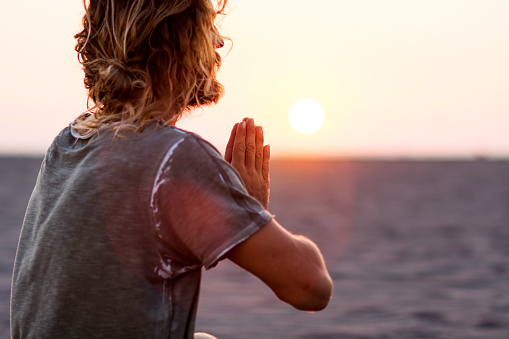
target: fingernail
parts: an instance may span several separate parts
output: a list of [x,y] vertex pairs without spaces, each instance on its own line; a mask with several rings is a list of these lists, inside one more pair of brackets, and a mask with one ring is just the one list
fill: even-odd
[[263,129],[262,126],[257,126],[256,130],[258,134],[259,132],[260,134],[263,133]]
[[249,121],[248,119],[249,125],[253,126],[254,124],[254,119],[250,118]]
[[241,124],[241,128],[246,128],[246,124],[245,121],[242,121]]

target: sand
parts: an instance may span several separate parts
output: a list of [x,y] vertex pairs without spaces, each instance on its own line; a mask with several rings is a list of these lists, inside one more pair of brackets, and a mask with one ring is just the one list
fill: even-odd
[[[272,162],[270,209],[280,223],[292,231],[308,236],[321,247],[335,285],[333,297],[327,309],[316,313],[300,312],[280,302],[266,286],[234,265],[226,261],[204,274],[197,329],[209,332],[221,338],[341,338],[351,339],[400,338],[427,338],[431,339],[460,338],[509,339],[509,161],[279,161]],[[12,265],[25,207],[34,184],[41,159],[15,158],[0,158],[0,338],[9,338],[9,294]]]

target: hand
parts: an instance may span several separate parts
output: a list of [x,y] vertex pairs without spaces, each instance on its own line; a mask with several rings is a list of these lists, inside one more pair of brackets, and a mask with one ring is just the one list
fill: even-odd
[[231,164],[239,173],[250,195],[257,199],[261,203],[264,208],[268,209],[269,195],[269,173],[270,145],[263,145],[264,141],[263,129],[262,126],[256,126],[253,119],[244,118],[243,121],[234,125],[225,152],[225,160]]

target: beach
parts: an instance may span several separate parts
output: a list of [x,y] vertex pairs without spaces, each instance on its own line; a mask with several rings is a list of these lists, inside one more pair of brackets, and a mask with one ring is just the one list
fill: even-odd
[[[347,160],[323,161],[274,160],[271,165],[271,198],[269,208],[279,222],[293,233],[305,235],[317,243],[321,249],[334,282],[333,298],[325,310],[314,313],[300,312],[279,301],[263,283],[226,260],[204,274],[197,323],[197,331],[205,331],[221,338],[267,338],[410,339],[417,338],[440,339],[458,338],[509,339],[509,161],[480,159],[476,160]],[[42,158],[0,157],[0,306],[0,338],[9,338],[9,295],[13,262],[24,213]]]

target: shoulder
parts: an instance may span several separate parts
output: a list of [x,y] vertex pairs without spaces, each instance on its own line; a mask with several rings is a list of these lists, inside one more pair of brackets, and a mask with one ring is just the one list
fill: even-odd
[[[163,126],[165,127],[160,127],[146,133],[148,138],[153,140],[151,141],[160,144],[160,143],[170,139],[177,141],[171,144],[172,146],[178,142],[178,146],[174,147],[180,149],[190,151],[196,151],[187,155],[191,155],[197,153],[204,153],[215,157],[218,156],[222,158],[221,154],[216,147],[196,133],[188,131],[172,126]],[[170,151],[171,147],[166,150]]]
[[162,158],[154,183],[154,187],[159,187],[163,181],[166,183],[192,183],[192,186],[200,187],[204,191],[227,191],[231,194],[236,191],[239,194],[248,194],[243,181],[236,170],[226,161],[221,153],[210,143],[197,134],[174,128],[170,128],[175,132],[176,131],[181,134],[181,138],[170,146]]
[[224,159],[218,149],[208,141],[204,139],[199,135],[195,133],[175,128],[177,130],[185,136],[183,142],[183,147],[192,150],[194,150],[196,155],[200,155],[215,158],[219,157],[222,161]]
[[187,169],[192,168],[196,170],[214,170],[223,169],[230,166],[224,159],[221,153],[209,142],[197,134],[173,127],[165,128],[165,134],[179,135],[178,139],[173,142],[166,149],[160,166],[172,166],[173,170],[178,170],[178,168],[183,168]]

